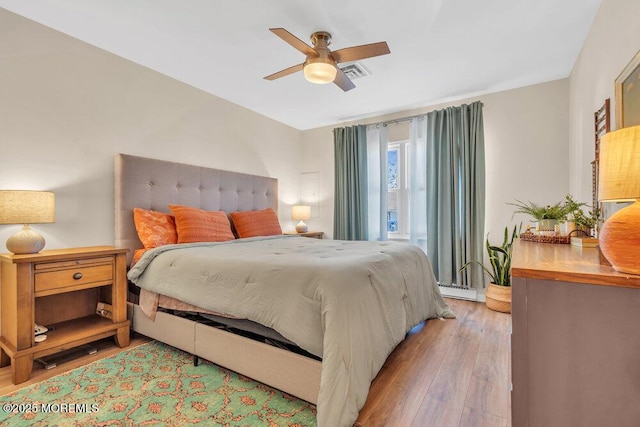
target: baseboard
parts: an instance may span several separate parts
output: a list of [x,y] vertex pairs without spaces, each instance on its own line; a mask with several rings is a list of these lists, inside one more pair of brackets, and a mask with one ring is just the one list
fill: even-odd
[[439,286],[441,294],[445,297],[467,300],[474,301],[484,301],[484,294],[480,294],[475,288],[467,289],[455,288],[451,287]]

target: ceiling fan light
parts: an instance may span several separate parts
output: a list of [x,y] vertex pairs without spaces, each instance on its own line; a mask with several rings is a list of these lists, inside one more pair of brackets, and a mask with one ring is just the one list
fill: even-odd
[[334,81],[336,77],[337,71],[336,67],[334,64],[323,62],[306,63],[303,69],[304,75],[306,80],[313,83],[322,84],[330,83]]

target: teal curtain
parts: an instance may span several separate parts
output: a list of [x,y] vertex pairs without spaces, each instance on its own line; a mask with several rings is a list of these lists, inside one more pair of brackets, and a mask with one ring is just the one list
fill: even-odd
[[366,143],[366,126],[354,126],[334,129],[335,185],[334,198],[334,223],[333,238],[339,240],[367,240],[367,166]]
[[431,112],[427,115],[427,253],[432,263],[435,275],[441,285],[449,286],[453,284],[465,287],[484,287],[483,272],[479,266],[474,265],[460,272],[461,267],[471,260],[483,261],[484,245],[485,187],[484,135],[483,126],[482,103],[476,102],[470,105],[464,105]]

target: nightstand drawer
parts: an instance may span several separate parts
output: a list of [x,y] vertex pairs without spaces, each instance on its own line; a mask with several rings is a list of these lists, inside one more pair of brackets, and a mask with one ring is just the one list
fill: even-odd
[[86,267],[78,266],[61,270],[55,271],[40,272],[35,274],[35,291],[36,293],[54,289],[60,289],[98,282],[112,281],[113,277],[113,264],[105,264],[103,265],[88,266]]
[[73,260],[67,261],[51,262],[39,263],[35,264],[35,268],[36,272],[40,272],[46,270],[58,270],[64,268],[68,268],[72,269],[78,267],[82,267],[99,264],[111,264],[113,261],[113,257],[100,257],[98,258],[90,258]]

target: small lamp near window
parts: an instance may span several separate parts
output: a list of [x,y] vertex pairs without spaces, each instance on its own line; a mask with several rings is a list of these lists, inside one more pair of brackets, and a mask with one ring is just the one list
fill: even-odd
[[45,239],[40,235],[30,228],[29,224],[40,223],[53,223],[55,220],[55,196],[53,192],[30,191],[16,190],[0,190],[0,224],[23,224],[22,230],[8,239],[6,243],[7,250],[15,254],[26,254],[37,253],[43,249],[45,245]]
[[292,214],[291,216],[292,220],[297,220],[301,221],[296,225],[296,231],[299,233],[304,233],[308,231],[308,227],[303,221],[311,219],[311,207],[303,205],[296,205],[292,207]]
[[605,222],[599,234],[599,242],[600,250],[615,270],[620,272],[640,275],[640,126],[634,126],[613,131],[603,136],[600,147],[599,180],[598,199],[603,202],[634,201],[633,204],[618,211]]

